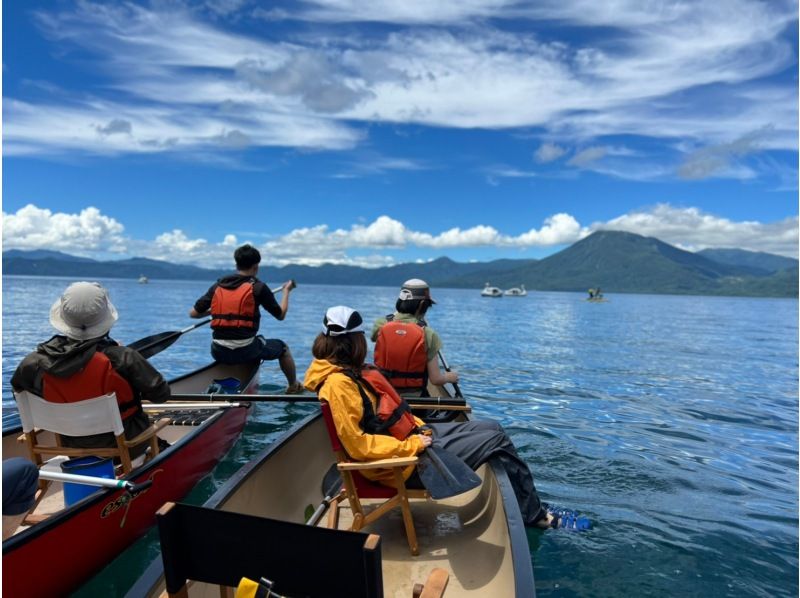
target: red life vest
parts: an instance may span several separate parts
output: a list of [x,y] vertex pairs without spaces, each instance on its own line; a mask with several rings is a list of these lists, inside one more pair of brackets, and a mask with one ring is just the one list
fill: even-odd
[[136,413],[141,409],[139,402],[134,400],[134,393],[129,383],[115,371],[108,357],[102,351],[95,351],[93,356],[82,370],[66,378],[57,377],[45,372],[43,376],[43,398],[49,402],[60,403],[72,403],[94,398],[115,392],[122,419],[124,420]]
[[248,281],[234,289],[230,289],[217,286],[211,301],[211,312],[212,320],[210,325],[213,329],[226,328],[254,328],[255,324],[257,307],[253,290],[253,281]]
[[[397,392],[379,370],[371,367],[364,367],[358,375],[350,370],[342,371],[355,382],[358,387],[362,399],[363,411],[361,426],[366,433],[390,435],[399,440],[404,440],[417,429],[417,424],[408,404]],[[377,398],[377,414],[375,411],[365,389]]]
[[394,321],[394,315],[388,315],[386,323],[379,330],[374,351],[374,359],[377,366],[395,388],[402,390],[425,388],[427,384],[427,365],[428,361],[423,322],[402,322]]

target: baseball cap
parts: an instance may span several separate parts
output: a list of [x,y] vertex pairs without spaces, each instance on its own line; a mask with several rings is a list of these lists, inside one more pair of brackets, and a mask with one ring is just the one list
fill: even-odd
[[363,333],[363,320],[360,314],[352,308],[345,306],[336,306],[328,309],[323,320],[323,333],[327,336],[339,336],[354,333]]
[[431,298],[429,285],[423,280],[417,278],[408,280],[402,285],[398,298],[401,300],[421,299],[428,298],[431,304],[437,303]]

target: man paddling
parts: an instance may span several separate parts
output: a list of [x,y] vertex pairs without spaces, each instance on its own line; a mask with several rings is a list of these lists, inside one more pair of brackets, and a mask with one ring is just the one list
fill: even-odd
[[[51,402],[66,403],[92,399],[112,392],[116,394],[126,438],[132,439],[152,425],[141,405],[142,401],[163,402],[170,398],[170,389],[166,381],[152,365],[134,349],[121,346],[107,335],[118,318],[117,310],[111,302],[106,289],[96,282],[78,282],[69,286],[50,308],[50,323],[61,333],[41,344],[20,363],[11,379],[13,391],[29,391]],[[116,447],[116,441],[112,433],[78,437],[61,436],[63,445],[69,447],[89,448]],[[148,448],[145,443],[131,449],[131,456],[136,457]]]
[[257,276],[261,259],[260,251],[247,244],[236,249],[234,256],[237,271],[220,279],[210,287],[206,293],[198,299],[189,313],[190,317],[197,318],[212,315],[211,327],[213,331],[211,354],[216,361],[227,364],[244,363],[259,360],[277,360],[288,384],[285,393],[290,394],[302,393],[303,388],[296,378],[296,367],[288,346],[281,339],[267,339],[258,333],[260,321],[260,305],[277,320],[283,320],[288,312],[290,291],[295,287],[294,281],[285,282],[280,305],[276,300],[272,292]]

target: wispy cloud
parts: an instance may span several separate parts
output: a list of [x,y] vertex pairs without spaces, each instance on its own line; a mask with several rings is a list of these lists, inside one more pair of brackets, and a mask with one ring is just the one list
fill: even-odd
[[259,246],[264,252],[267,263],[282,265],[291,263],[313,265],[328,263],[375,266],[407,261],[403,256],[404,250],[412,247],[438,253],[452,249],[493,247],[502,249],[551,248],[571,244],[598,230],[622,230],[656,238],[693,251],[709,247],[731,247],[797,256],[798,238],[798,217],[791,217],[777,222],[735,221],[710,214],[693,207],[679,208],[662,203],[653,207],[628,213],[608,221],[582,224],[569,213],[556,213],[522,234],[510,235],[488,225],[478,225],[463,229],[457,227],[435,233],[412,229],[397,219],[384,215],[368,223],[356,223],[347,228],[332,229],[326,224],[303,227],[264,239],[262,234],[237,234],[221,231],[218,240],[190,237],[181,229],[168,230],[149,240],[132,238],[126,234],[123,224],[90,207],[77,214],[59,213],[29,205],[12,214],[3,213],[3,249],[53,249],[91,257],[111,255],[147,257],[181,263],[223,267],[230,265],[233,247],[246,242]]
[[[5,101],[4,140],[8,154],[103,153],[226,151],[271,146],[340,150],[356,148],[367,135],[361,124],[377,122],[463,128],[541,128],[551,141],[540,146],[535,158],[543,163],[557,159],[564,146],[606,146],[603,136],[638,135],[673,143],[677,139],[691,140],[695,147],[721,145],[771,125],[764,149],[797,149],[797,93],[793,81],[782,84],[768,78],[796,64],[796,52],[785,28],[796,21],[797,6],[787,0],[766,4],[752,0],[665,5],[624,0],[600,3],[586,0],[526,2],[507,0],[360,2],[353,0],[307,0],[294,9],[264,11],[246,0],[227,0],[223,3],[194,3],[195,11],[171,2],[150,5],[79,3],[75,9],[37,12],[42,31],[61,47],[85,49],[88,64],[105,83],[98,97],[59,94],[47,102],[9,98]],[[281,40],[243,35],[226,23],[261,15],[272,19],[305,20],[308,33]],[[567,35],[553,42],[538,38],[535,31],[547,24],[550,40],[562,28],[603,28],[603,42],[578,41]],[[687,158],[682,173],[727,172],[718,166],[721,154],[713,151]],[[395,26],[371,31],[368,37],[349,36],[348,23],[385,22]],[[572,164],[583,168],[599,160],[576,154]],[[527,24],[529,31],[506,26],[510,22]]]
[[534,154],[534,158],[537,162],[546,163],[556,160],[565,154],[567,150],[556,144],[547,142],[541,145]]

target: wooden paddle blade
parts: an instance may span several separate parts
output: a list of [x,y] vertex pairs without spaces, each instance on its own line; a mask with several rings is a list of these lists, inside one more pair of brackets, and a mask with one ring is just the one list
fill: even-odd
[[460,457],[444,449],[431,446],[418,455],[419,461],[417,468],[421,481],[433,499],[443,499],[464,493],[480,485],[481,479]]

